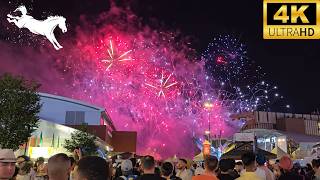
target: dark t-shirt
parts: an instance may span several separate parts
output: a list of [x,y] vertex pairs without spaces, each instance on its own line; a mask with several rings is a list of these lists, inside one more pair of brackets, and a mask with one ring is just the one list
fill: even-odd
[[166,180],[166,179],[159,176],[160,175],[152,174],[143,174],[143,175],[137,178],[137,180]]
[[288,172],[290,173],[285,173],[280,176],[278,180],[301,180],[305,179],[301,176],[293,172]]
[[173,175],[170,177],[170,180],[183,180],[179,177],[175,177],[177,176]]
[[218,177],[219,180],[235,180],[236,178],[228,174],[219,174]]

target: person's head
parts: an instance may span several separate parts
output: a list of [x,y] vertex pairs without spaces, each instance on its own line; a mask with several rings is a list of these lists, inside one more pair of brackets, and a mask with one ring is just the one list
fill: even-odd
[[235,163],[235,169],[240,175],[241,172],[244,168],[243,163],[240,161],[239,161]]
[[170,177],[172,175],[173,171],[173,166],[170,162],[166,162],[162,164],[161,169],[161,175],[165,177]]
[[18,168],[20,168],[20,169],[25,166],[26,163],[30,161],[30,158],[28,156],[22,155],[23,156],[18,156],[17,159],[16,163]]
[[312,163],[312,167],[315,172],[316,172],[320,171],[320,159],[313,159],[311,163]]
[[69,176],[71,168],[71,163],[70,159],[67,155],[63,153],[60,153],[53,156],[48,159],[48,175],[50,180],[67,180]]
[[227,158],[228,162],[229,161],[231,168],[232,171],[235,167],[236,161],[235,160],[231,158]]
[[42,157],[38,157],[40,158],[37,158],[36,162],[36,166],[38,166],[44,163],[45,161],[46,160]]
[[257,153],[256,160],[258,165],[260,166],[264,166],[266,162],[267,161],[265,156],[264,155],[259,153],[258,155]]
[[9,149],[0,149],[0,179],[2,179],[4,180],[12,178],[15,172],[16,157],[15,156],[13,150]]
[[286,156],[284,156],[280,159],[279,164],[280,168],[284,170],[285,171],[291,171],[291,170],[293,167],[293,163],[290,157]]
[[128,175],[132,172],[133,168],[132,161],[127,159],[128,160],[123,160],[121,163],[121,170],[123,175]]
[[155,173],[156,175],[161,176],[161,171],[159,167],[155,167],[154,175]]
[[218,165],[218,161],[217,157],[213,156],[209,155],[211,156],[208,156],[206,157],[204,162],[205,170],[206,171],[213,172],[217,169]]
[[256,169],[256,155],[252,152],[246,152],[248,153],[244,153],[241,158],[242,161],[247,172],[254,172]]
[[79,160],[76,167],[75,166],[74,175],[74,180],[109,180],[110,173],[109,168],[107,161],[100,157],[94,156],[86,156]]
[[177,165],[176,164],[177,169],[182,170],[186,169],[187,165],[187,161],[185,159],[181,158],[180,160],[179,158]]
[[229,170],[233,170],[234,168],[234,164],[233,160],[229,159],[221,159],[219,163],[219,167],[222,173],[223,172],[228,172]]
[[142,163],[141,165],[143,170],[145,174],[149,174],[147,173],[151,174],[154,173],[155,167],[155,161],[153,157],[148,155],[144,157],[143,156],[141,163]]
[[297,162],[293,164],[293,168],[294,172],[298,173],[299,175],[301,172],[301,166],[299,162]]

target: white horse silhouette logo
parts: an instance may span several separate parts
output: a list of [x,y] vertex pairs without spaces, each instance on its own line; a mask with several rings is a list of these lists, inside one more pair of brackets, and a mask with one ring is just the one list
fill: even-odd
[[10,23],[14,23],[18,28],[27,28],[31,32],[38,35],[42,35],[46,37],[52,44],[56,50],[63,48],[57,41],[54,34],[54,30],[57,26],[61,29],[63,33],[67,32],[66,22],[66,18],[65,18],[61,16],[51,16],[44,20],[37,20],[32,17],[33,16],[27,15],[27,10],[25,6],[19,6],[14,12],[20,11],[22,15],[20,16],[13,16],[10,14],[7,15],[7,19]]

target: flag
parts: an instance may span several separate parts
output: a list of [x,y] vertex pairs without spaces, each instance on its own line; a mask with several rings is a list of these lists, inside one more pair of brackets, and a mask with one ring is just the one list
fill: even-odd
[[59,143],[60,139],[60,136],[58,136],[58,139],[57,148],[59,148],[60,142]]
[[31,137],[30,147],[37,147],[37,143],[38,139],[37,135],[35,135]]
[[39,143],[38,139],[39,141],[37,134],[35,137],[35,146],[33,147],[39,147]]
[[54,143],[55,137],[53,132],[52,142],[51,147],[54,147],[55,144]]
[[42,147],[43,143],[43,140],[42,133],[41,131],[40,136],[39,147]]

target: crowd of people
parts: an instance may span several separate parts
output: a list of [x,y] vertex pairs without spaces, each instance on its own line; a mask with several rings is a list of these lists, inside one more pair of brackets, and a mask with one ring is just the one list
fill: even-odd
[[241,158],[240,162],[230,158],[218,160],[216,156],[206,156],[203,162],[190,164],[187,160],[182,158],[177,161],[172,162],[166,161],[156,161],[153,157],[148,155],[139,159],[133,158],[121,160],[107,160],[97,156],[90,156],[82,157],[79,153],[72,157],[62,153],[56,154],[49,158],[46,163],[44,158],[38,158],[34,164],[28,156],[20,156],[16,158],[13,151],[9,149],[0,149],[0,179],[3,180],[93,180],[235,180],[233,179],[242,180],[320,180],[320,159],[315,159],[304,168],[298,163],[294,163],[290,157],[284,156],[273,164],[269,164],[265,156],[251,152],[244,153]]

